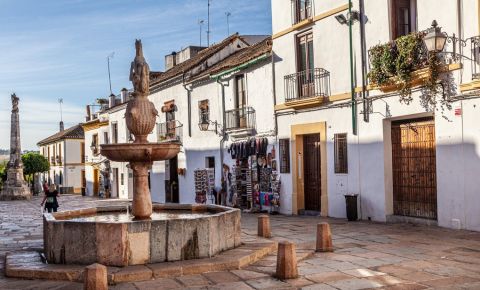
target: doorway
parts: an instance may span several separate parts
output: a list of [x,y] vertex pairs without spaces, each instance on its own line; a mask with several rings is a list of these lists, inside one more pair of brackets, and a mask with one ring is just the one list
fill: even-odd
[[436,161],[435,124],[433,118],[421,118],[423,119],[408,120],[393,122],[391,128],[392,150],[393,188],[393,212],[396,215],[437,220]]
[[317,211],[320,212],[321,210],[321,175],[320,168],[321,164],[320,159],[320,134],[309,134],[303,136],[304,156],[307,156],[304,159],[304,183],[305,205],[305,210]]
[[93,196],[98,196],[99,192],[99,170],[97,169],[93,169]]
[[166,171],[168,171],[168,180],[165,180],[165,184],[166,202],[169,203],[179,203],[179,196],[178,173],[178,156],[175,156],[175,157],[165,162],[168,162],[168,164],[166,167]]
[[116,197],[117,199],[119,196],[119,169],[117,168],[113,168],[113,184],[114,188],[112,188],[112,197]]

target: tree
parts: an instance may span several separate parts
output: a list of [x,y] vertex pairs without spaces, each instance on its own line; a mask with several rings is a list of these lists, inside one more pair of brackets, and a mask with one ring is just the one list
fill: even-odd
[[0,187],[4,185],[2,184],[6,181],[7,177],[7,172],[6,167],[7,163],[8,162],[4,161],[0,163]]
[[24,167],[24,174],[26,178],[25,179],[31,183],[33,182],[33,178],[34,174],[39,173],[45,172],[50,170],[50,165],[46,157],[43,156],[38,153],[30,152],[22,155],[22,160]]

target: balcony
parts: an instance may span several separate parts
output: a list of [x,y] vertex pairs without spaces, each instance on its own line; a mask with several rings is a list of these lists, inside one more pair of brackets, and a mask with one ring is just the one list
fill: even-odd
[[56,158],[54,157],[50,157],[50,163],[51,165],[55,165],[56,163]]
[[315,68],[288,75],[284,77],[285,91],[285,101],[287,106],[289,102],[294,103],[299,102],[301,103],[307,99],[314,99],[320,103],[327,99],[330,94],[330,72],[322,68]]
[[176,141],[181,143],[182,142],[183,130],[183,124],[176,120],[172,120],[174,121],[170,121],[163,123],[158,123],[157,126],[157,136],[158,142],[167,141]]
[[226,118],[225,131],[230,133],[230,134],[234,133],[235,137],[247,136],[253,134],[256,128],[256,116],[255,109],[251,107],[244,107],[226,111]]
[[56,159],[56,164],[60,166],[62,165],[62,160],[61,156],[57,156]]

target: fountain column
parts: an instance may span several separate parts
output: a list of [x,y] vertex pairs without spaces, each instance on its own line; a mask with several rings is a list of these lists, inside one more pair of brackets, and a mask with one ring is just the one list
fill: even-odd
[[134,193],[133,191],[132,212],[133,216],[137,219],[146,219],[150,217],[152,213],[152,204],[150,192],[148,185],[148,171],[152,164],[147,162],[130,162],[130,166],[133,171],[133,185]]

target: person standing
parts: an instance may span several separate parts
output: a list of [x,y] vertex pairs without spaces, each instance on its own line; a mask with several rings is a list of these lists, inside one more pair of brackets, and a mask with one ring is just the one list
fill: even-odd
[[44,206],[45,210],[49,212],[49,213],[53,212],[57,212],[58,207],[59,207],[57,198],[59,195],[55,184],[52,184],[45,193],[44,199],[42,201],[41,206]]

